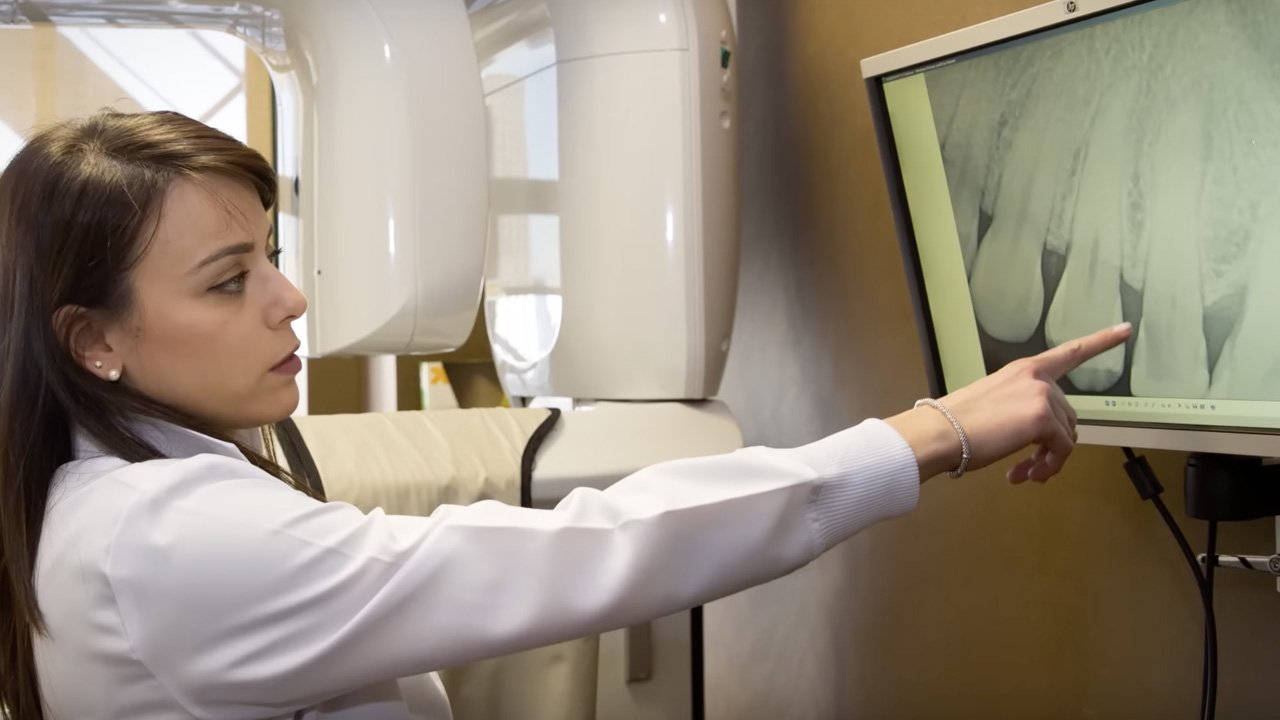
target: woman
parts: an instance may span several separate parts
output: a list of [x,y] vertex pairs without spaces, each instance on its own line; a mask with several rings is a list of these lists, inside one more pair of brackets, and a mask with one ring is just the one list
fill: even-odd
[[[365,515],[345,504],[322,502],[242,439],[242,432],[287,417],[297,402],[294,321],[307,302],[272,265],[270,214],[277,178],[261,156],[219,132],[176,114],[107,114],[50,128],[32,139],[0,177],[0,465],[0,697],[15,718],[362,718],[407,718],[397,680],[464,662],[620,627],[690,607],[790,572],[861,528],[914,507],[920,481],[945,470],[980,467],[1031,444],[1039,449],[1009,472],[1013,481],[1044,480],[1059,470],[1073,446],[1075,415],[1053,382],[1067,370],[1128,338],[1128,327],[1110,329],[1013,365],[942,400],[790,450],[748,449],[730,455],[662,464],[633,475],[605,492],[577,491],[551,512],[489,504],[442,508],[429,518]],[[443,695],[435,685],[436,717],[449,717]]]

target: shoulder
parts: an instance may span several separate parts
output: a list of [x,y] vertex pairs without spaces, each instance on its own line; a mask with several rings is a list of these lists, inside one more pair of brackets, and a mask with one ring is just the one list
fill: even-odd
[[73,461],[61,467],[50,490],[44,530],[79,535],[86,528],[76,529],[90,519],[96,533],[114,542],[122,534],[143,532],[162,518],[194,512],[201,515],[235,516],[247,507],[295,502],[309,498],[244,460],[213,454],[199,454],[182,458],[165,458],[133,463],[110,456],[89,457]]
[[198,454],[189,457],[177,458],[165,458],[133,463],[111,456],[103,455],[74,460],[62,466],[56,474],[51,491],[51,501],[87,492],[93,494],[104,492],[121,493],[129,495],[151,495],[217,485],[221,483],[264,482],[288,488],[247,461],[215,454]]

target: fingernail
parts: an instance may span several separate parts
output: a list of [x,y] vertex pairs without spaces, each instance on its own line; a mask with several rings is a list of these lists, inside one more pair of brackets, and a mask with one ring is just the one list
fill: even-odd
[[1132,329],[1132,323],[1127,321],[1114,326],[1111,330],[1116,333],[1127,331]]

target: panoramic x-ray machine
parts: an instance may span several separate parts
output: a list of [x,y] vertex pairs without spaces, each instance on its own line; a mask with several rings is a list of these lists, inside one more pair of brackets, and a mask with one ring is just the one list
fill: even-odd
[[[666,459],[725,452],[741,445],[741,434],[725,407],[714,400],[729,347],[736,290],[738,213],[733,19],[723,0],[259,0],[137,0],[0,2],[0,23],[221,29],[238,36],[263,58],[276,91],[277,165],[282,181],[278,235],[286,272],[310,299],[310,311],[297,325],[305,356],[435,353],[458,348],[470,333],[481,297],[494,358],[506,394],[527,404],[556,404],[567,410],[539,453],[533,479],[534,503],[547,506],[579,485],[605,486],[639,467]],[[657,675],[649,667],[632,677],[668,678],[669,686],[625,690],[631,706],[613,717],[682,717],[690,713],[688,673]],[[689,667],[687,622],[676,632],[647,628],[643,652]],[[652,663],[624,640],[628,663]]]

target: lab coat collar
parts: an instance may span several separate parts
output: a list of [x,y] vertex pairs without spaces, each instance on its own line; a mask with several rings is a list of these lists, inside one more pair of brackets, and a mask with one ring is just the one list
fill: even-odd
[[[176,459],[187,458],[202,454],[214,454],[244,461],[248,460],[235,445],[211,437],[187,428],[164,421],[150,418],[137,418],[131,422],[132,429],[144,440],[148,442],[160,452],[162,456]],[[81,428],[77,427],[74,432],[73,449],[75,459],[79,460],[112,455],[100,443]],[[261,436],[257,429],[236,432],[236,439],[261,452]]]

